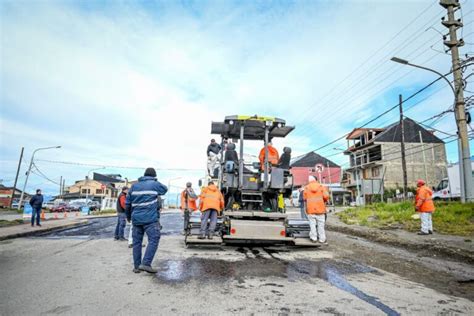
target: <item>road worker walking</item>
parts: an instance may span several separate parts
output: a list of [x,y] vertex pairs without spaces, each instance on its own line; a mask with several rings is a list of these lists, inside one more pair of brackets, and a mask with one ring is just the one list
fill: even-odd
[[[222,194],[216,185],[211,181],[208,186],[203,189],[200,196],[200,209],[202,213],[201,220],[201,224],[200,235],[197,239],[204,239],[208,236],[208,239],[213,239],[217,223],[217,219],[218,215],[224,207],[224,199]],[[210,220],[209,227],[208,224],[208,220]]]
[[320,184],[314,176],[309,176],[308,180],[309,182],[305,188],[303,194],[303,198],[305,202],[307,216],[309,221],[310,227],[310,238],[312,242],[319,242],[326,245],[325,225],[326,209],[325,201],[326,203],[329,199],[329,195],[326,187]]
[[417,188],[415,200],[415,206],[416,212],[420,212],[421,224],[421,229],[418,235],[428,235],[433,233],[432,218],[432,214],[435,210],[435,207],[432,198],[433,193],[431,189],[427,187],[424,180],[420,179],[417,182]]

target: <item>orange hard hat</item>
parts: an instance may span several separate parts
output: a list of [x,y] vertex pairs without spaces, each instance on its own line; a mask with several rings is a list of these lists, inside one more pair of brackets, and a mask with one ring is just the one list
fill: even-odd
[[418,179],[417,182],[417,186],[420,186],[425,185],[425,181],[421,179]]

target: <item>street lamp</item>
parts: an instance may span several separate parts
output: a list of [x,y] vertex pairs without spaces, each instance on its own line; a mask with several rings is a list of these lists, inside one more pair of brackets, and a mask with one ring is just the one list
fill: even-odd
[[29,167],[27,172],[26,177],[24,184],[23,190],[22,190],[18,206],[18,210],[20,210],[23,202],[24,196],[24,192],[25,192],[28,180],[30,174],[34,159],[35,154],[37,151],[51,149],[58,149],[62,147],[60,146],[52,146],[50,147],[38,148],[34,150],[30,161]]
[[183,177],[177,177],[175,178],[169,179],[168,184],[167,200],[168,204],[168,207],[169,209],[170,195],[171,182],[175,180],[181,179]]
[[[454,95],[454,100],[455,116],[457,125],[458,133],[458,146],[459,164],[460,174],[462,178],[460,182],[461,184],[461,202],[470,201],[473,199],[472,168],[470,154],[469,143],[467,140],[463,146],[463,142],[462,135],[466,134],[461,131],[465,126],[463,127],[460,120],[458,120],[458,116],[455,109],[459,106],[459,95],[456,91],[453,85],[447,77],[439,72],[433,69],[418,65],[413,64],[406,60],[396,57],[392,57],[391,60],[398,63],[418,68],[435,73],[446,81],[450,87]],[[461,100],[462,98],[462,91],[463,90],[459,89],[458,93],[461,93]]]
[[[90,173],[93,171],[105,169],[107,167],[100,167],[98,168],[94,168],[88,171],[86,180],[85,185],[87,186],[90,176]],[[86,202],[87,204],[88,194],[88,190],[90,189],[86,189]]]

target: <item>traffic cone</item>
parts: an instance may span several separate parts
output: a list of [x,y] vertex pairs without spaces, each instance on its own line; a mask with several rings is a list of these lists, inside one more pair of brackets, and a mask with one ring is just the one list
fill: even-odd
[[45,220],[45,213],[43,210],[41,213],[41,220]]

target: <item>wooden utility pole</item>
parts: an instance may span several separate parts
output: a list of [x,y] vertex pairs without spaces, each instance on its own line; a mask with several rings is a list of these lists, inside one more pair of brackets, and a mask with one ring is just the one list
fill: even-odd
[[22,147],[20,156],[18,164],[17,170],[13,187],[12,197],[11,198],[9,208],[13,207],[12,206],[13,200],[15,195],[16,189],[19,173],[21,166],[24,151],[24,147]]
[[459,56],[459,47],[464,45],[463,39],[457,40],[457,30],[464,26],[462,21],[455,18],[455,11],[460,10],[460,4],[458,0],[440,0],[440,5],[446,9],[448,19],[442,18],[442,24],[449,29],[449,40],[444,40],[444,44],[448,47],[451,52],[455,92],[455,114],[458,131],[459,143],[460,147],[459,151],[460,155],[459,160],[461,175],[461,184],[464,184],[464,192],[461,192],[461,200],[468,202],[473,201],[474,197],[472,175],[472,168],[471,164],[469,140],[468,136],[466,118],[465,104],[463,92],[463,86],[462,69]]
[[407,185],[408,187],[407,180],[406,158],[405,155],[405,137],[404,124],[403,105],[403,101],[401,93],[399,96],[399,107],[400,117],[401,139],[401,158],[402,162],[403,184],[403,196],[405,200],[407,196]]
[[425,179],[424,179],[427,184],[428,184],[428,176],[427,171],[426,158],[424,144],[421,131],[420,129],[419,133],[419,137],[422,148],[423,160],[424,171]]

